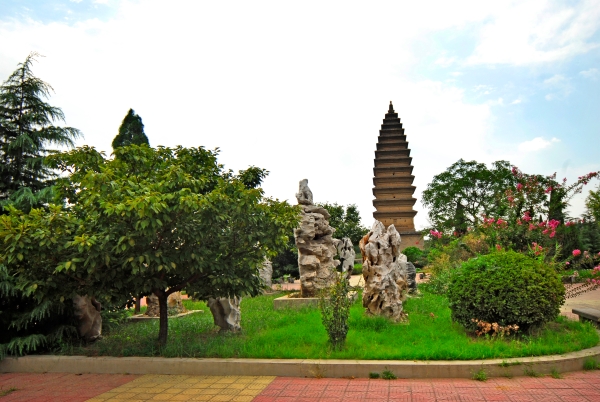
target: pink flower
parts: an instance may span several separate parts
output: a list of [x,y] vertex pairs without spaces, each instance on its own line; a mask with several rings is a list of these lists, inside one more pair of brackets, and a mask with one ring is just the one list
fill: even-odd
[[502,249],[500,245],[498,244],[497,243],[496,248],[499,252],[501,249]]
[[574,249],[576,250],[573,250],[572,255],[575,257],[579,256],[581,253],[582,252],[578,249]]
[[566,265],[570,265],[570,261],[569,263],[567,260]]
[[430,234],[435,237],[439,239],[442,237],[442,233],[437,231],[431,230],[430,229]]
[[521,191],[523,189],[523,185],[520,183],[518,183],[516,189],[517,187],[517,191]]
[[575,225],[575,222],[571,221],[569,221],[565,223],[565,226],[571,226]]
[[552,191],[552,187],[550,185],[545,191],[546,194],[550,193]]
[[529,211],[526,211],[523,216],[522,219],[527,222],[531,221],[532,218],[531,217]]

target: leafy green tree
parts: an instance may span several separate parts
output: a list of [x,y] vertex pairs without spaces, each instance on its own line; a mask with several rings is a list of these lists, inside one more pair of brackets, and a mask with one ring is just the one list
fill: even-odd
[[346,237],[350,238],[354,246],[356,246],[360,240],[368,231],[367,227],[362,226],[359,212],[357,206],[353,204],[351,204],[345,207],[334,203],[332,204],[326,203],[317,204],[326,209],[330,214],[329,224],[336,229],[333,236],[339,239]]
[[422,204],[429,209],[428,215],[433,226],[441,230],[464,232],[467,226],[472,226],[478,223],[483,215],[505,216],[508,211],[509,205],[504,192],[516,182],[516,178],[512,175],[510,162],[504,161],[493,162],[491,170],[484,164],[473,161],[468,162],[461,159],[452,165],[443,173],[436,175],[423,193]]
[[[297,224],[299,212],[287,203],[265,198],[261,189],[252,187],[266,171],[254,167],[235,175],[217,163],[217,153],[203,148],[156,148],[132,145],[115,149],[115,159],[108,159],[94,148],[86,147],[49,157],[53,167],[71,172],[71,176],[58,178],[56,185],[57,203],[65,207],[52,207],[49,212],[34,210],[27,215],[12,209],[11,215],[0,221],[0,235],[7,239],[0,247],[0,261],[17,280],[16,288],[31,289],[30,284],[39,283],[33,291],[40,298],[49,297],[54,302],[63,302],[76,294],[86,294],[108,304],[127,303],[139,295],[156,294],[160,307],[159,344],[166,344],[168,335],[167,312],[167,297],[173,292],[184,290],[200,298],[254,295],[262,291],[262,284],[257,274],[264,257],[272,257],[288,243],[288,235]],[[66,225],[63,236],[54,236],[48,231],[39,233],[40,220],[50,219],[49,213],[60,213],[72,225]],[[48,293],[43,282],[50,278],[64,284],[64,293]],[[61,247],[43,249],[42,255],[35,249],[36,245],[52,243],[55,239]]]
[[144,126],[141,117],[134,112],[133,109],[130,108],[120,127],[118,135],[113,140],[112,145],[113,151],[118,147],[133,145],[140,145],[144,144],[149,145],[149,141],[144,132]]
[[66,120],[62,110],[45,102],[43,98],[48,98],[53,90],[49,84],[33,75],[31,68],[38,54],[32,52],[27,57],[0,87],[0,203],[5,205],[9,202],[15,203],[17,207],[26,210],[50,199],[49,186],[55,175],[44,163],[44,156],[50,151],[46,148],[51,145],[64,146],[73,146],[76,139],[82,136],[76,128],[55,126],[54,122]]
[[589,193],[585,203],[588,214],[592,216],[596,222],[600,223],[600,185],[596,191],[592,190],[591,189]]

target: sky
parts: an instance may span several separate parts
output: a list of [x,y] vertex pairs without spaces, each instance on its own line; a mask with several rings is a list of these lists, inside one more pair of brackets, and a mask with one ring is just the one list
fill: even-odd
[[[572,182],[579,176],[600,169],[600,2],[594,1],[391,1],[232,1],[0,0],[0,78],[3,82],[33,50],[42,55],[33,66],[33,73],[55,89],[48,102],[63,109],[67,125],[81,130],[84,136],[76,145],[90,145],[111,155],[111,143],[130,107],[141,116],[151,145],[220,148],[219,161],[234,171],[254,165],[271,171],[263,185],[266,195],[294,203],[299,181],[306,178],[316,201],[358,206],[365,227],[373,224],[373,158],[379,130],[391,100],[401,119],[413,158],[417,230],[429,227],[427,212],[421,204],[421,194],[433,178],[461,158],[486,163],[505,159],[526,173],[563,176]],[[585,195],[598,184],[593,182],[572,202],[568,213],[575,217],[583,213]]]

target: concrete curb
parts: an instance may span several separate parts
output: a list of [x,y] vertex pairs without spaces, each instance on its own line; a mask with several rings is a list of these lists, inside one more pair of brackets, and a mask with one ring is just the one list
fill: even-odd
[[335,377],[365,378],[372,372],[382,373],[385,369],[392,372],[399,378],[472,378],[475,373],[483,369],[488,377],[507,377],[537,374],[548,374],[555,370],[560,373],[582,370],[586,359],[600,360],[600,345],[589,349],[565,354],[539,357],[462,361],[409,361],[387,360],[325,360],[281,359],[227,359],[205,358],[118,357],[94,357],[45,355],[16,358],[6,358],[0,362],[0,373],[13,372],[46,373],[46,372],[110,374],[147,374],[243,376]]

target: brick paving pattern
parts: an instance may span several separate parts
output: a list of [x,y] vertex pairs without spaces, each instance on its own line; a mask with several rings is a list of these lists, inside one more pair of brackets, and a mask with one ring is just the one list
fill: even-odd
[[27,401],[44,402],[65,401],[82,402],[132,381],[139,377],[135,375],[103,374],[83,374],[47,373],[43,374],[23,373],[0,374],[0,396],[5,391],[16,388],[16,390],[0,397],[0,402],[23,402]]
[[37,402],[82,401],[98,402],[103,401],[217,401],[290,402],[322,402],[431,401],[542,401],[546,402],[565,401],[600,401],[600,371],[565,373],[562,379],[555,379],[549,376],[537,378],[532,377],[492,378],[484,382],[467,379],[399,379],[395,380],[268,377],[234,376],[222,377],[213,376],[136,375],[68,374],[0,374],[0,391],[15,387],[16,391],[0,398],[0,402],[25,401]]

